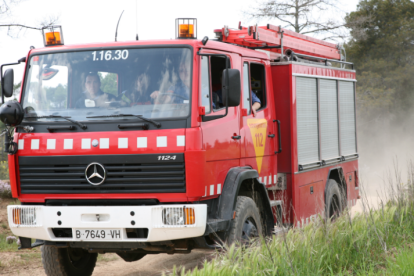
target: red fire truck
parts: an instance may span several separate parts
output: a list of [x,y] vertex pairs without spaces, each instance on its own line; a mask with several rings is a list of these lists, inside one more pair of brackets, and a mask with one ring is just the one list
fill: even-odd
[[[328,219],[337,216],[345,207],[354,205],[358,196],[358,163],[355,103],[355,72],[352,64],[344,61],[341,48],[334,44],[289,31],[273,25],[217,29],[215,39],[197,39],[196,19],[177,19],[176,40],[113,42],[65,46],[59,25],[44,30],[45,48],[31,50],[20,62],[26,63],[19,102],[7,102],[1,106],[0,118],[7,125],[5,149],[8,153],[10,177],[13,197],[20,199],[21,205],[8,206],[8,222],[13,233],[19,236],[22,250],[42,245],[42,258],[47,275],[91,275],[99,253],[115,252],[126,261],[137,261],[147,254],[170,253],[188,253],[195,248],[215,248],[219,242],[231,243],[273,233],[276,225],[302,227],[319,215]],[[3,98],[12,94],[13,69],[2,70],[6,65],[1,66]]]

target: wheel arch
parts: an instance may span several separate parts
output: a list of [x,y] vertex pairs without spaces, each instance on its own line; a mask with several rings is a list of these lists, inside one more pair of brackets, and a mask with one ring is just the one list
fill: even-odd
[[271,207],[269,198],[265,186],[258,181],[259,175],[257,171],[249,167],[237,167],[229,170],[224,183],[222,193],[219,199],[217,213],[217,218],[228,220],[232,221],[237,202],[237,197],[241,195],[251,197],[255,202],[260,212],[265,235],[269,235],[272,233],[274,226],[274,218]]
[[340,190],[343,194],[343,199],[345,203],[347,200],[347,188],[345,176],[342,167],[336,167],[330,169],[328,175],[325,186],[324,195],[325,203],[326,201],[326,196],[328,188],[329,182],[331,179],[336,181],[338,185]]

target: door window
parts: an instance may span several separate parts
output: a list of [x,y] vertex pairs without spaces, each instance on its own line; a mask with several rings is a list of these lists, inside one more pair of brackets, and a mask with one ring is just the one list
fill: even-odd
[[200,102],[201,106],[205,107],[206,114],[211,112],[212,108],[214,112],[220,110],[225,107],[223,103],[222,82],[222,77],[223,71],[226,67],[226,59],[222,57],[213,56],[209,57],[205,56],[201,56],[201,77],[200,98]]
[[257,101],[260,105],[260,107],[256,110],[260,110],[266,107],[266,97],[265,76],[265,69],[263,64],[251,63],[250,66],[251,88],[251,95],[250,100],[252,104],[252,107]]
[[246,61],[243,66],[243,108],[247,108],[247,112],[248,116],[251,112],[250,97],[250,82],[249,69],[249,65]]

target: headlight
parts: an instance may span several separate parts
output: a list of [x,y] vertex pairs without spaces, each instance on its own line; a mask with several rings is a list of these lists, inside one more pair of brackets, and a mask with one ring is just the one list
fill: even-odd
[[36,214],[36,207],[13,207],[15,208],[11,208],[12,218],[14,224],[18,226],[20,225],[29,226],[33,226],[37,225]]
[[182,207],[164,207],[162,213],[162,221],[164,225],[172,225],[170,226],[178,225],[176,226],[183,225],[190,225],[195,224],[195,213],[194,208]]

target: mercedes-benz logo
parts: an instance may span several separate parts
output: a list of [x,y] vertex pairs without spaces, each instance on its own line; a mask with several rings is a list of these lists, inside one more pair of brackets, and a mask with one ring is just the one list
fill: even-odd
[[95,162],[93,162],[88,165],[85,171],[85,177],[88,182],[93,185],[99,185],[103,183],[105,181],[106,177],[106,171],[103,165],[99,163]]

